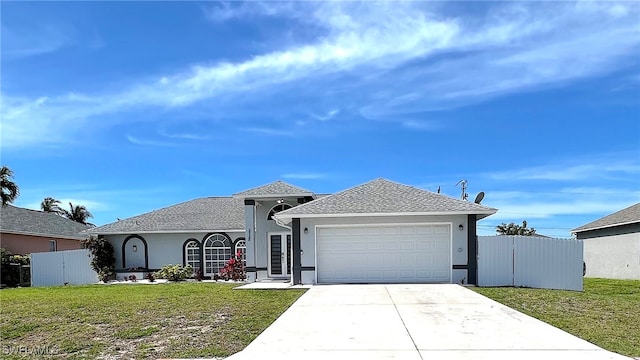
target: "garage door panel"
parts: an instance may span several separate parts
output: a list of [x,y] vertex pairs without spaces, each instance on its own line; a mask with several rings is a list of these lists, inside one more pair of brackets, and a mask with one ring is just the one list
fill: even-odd
[[371,225],[352,227],[320,227],[317,232],[317,262],[318,279],[319,283],[346,283],[423,282],[450,282],[451,262],[450,225],[429,225],[389,226]]

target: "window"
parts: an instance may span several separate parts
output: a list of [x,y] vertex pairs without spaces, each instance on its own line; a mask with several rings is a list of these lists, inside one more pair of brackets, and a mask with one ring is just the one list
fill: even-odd
[[273,220],[273,215],[281,211],[286,210],[292,208],[292,206],[288,204],[284,203],[283,204],[279,204],[273,207],[270,211],[268,215],[267,220]]
[[244,266],[246,267],[246,242],[244,238],[240,238],[236,241],[235,250],[236,254],[240,253],[240,258],[242,261]]
[[184,251],[185,257],[184,261],[185,265],[190,265],[193,269],[195,274],[200,268],[200,262],[201,256],[200,245],[198,241],[194,240],[191,240],[186,243]]
[[231,257],[231,248],[229,239],[225,236],[221,234],[213,234],[206,239],[203,246],[204,256],[204,276],[211,276],[218,273],[224,267],[226,263]]
[[54,252],[57,251],[57,244],[56,240],[50,240],[49,243],[49,250],[50,252]]

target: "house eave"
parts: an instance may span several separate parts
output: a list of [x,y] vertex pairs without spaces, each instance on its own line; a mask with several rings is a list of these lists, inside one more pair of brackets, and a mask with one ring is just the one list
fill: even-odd
[[498,210],[488,210],[486,211],[455,211],[433,212],[400,212],[378,213],[352,213],[322,214],[275,214],[274,217],[287,222],[294,218],[332,218],[355,217],[372,217],[395,216],[431,216],[454,215],[465,215],[474,214],[479,215],[478,220],[496,213]]
[[175,234],[196,233],[205,232],[203,233],[218,232],[222,232],[226,233],[231,232],[244,232],[244,229],[199,229],[177,230],[143,230],[129,229],[131,230],[109,231],[97,231],[91,230],[86,232],[86,234],[99,235],[118,235],[141,234]]
[[22,231],[8,230],[2,229],[1,231],[0,229],[0,234],[7,234],[24,235],[31,236],[44,237],[56,239],[76,240],[80,241],[85,239],[84,237],[80,236],[74,237],[76,236],[62,235],[51,234],[39,233],[28,232]]
[[316,197],[314,193],[299,193],[295,194],[275,194],[253,195],[233,195],[233,198],[244,199],[267,200],[276,200],[284,198],[293,198],[312,197],[315,199]]
[[571,230],[571,233],[575,234],[584,232],[589,231],[604,229],[622,226],[633,224],[640,223],[640,221],[635,220],[633,221],[625,222],[607,225],[592,227],[583,229],[577,228]]

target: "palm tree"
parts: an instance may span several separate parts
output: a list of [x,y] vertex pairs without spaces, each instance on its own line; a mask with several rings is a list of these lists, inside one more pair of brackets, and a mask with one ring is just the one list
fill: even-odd
[[58,200],[54,198],[50,197],[46,197],[41,203],[40,206],[42,211],[46,212],[55,213],[59,215],[64,215],[63,211],[58,204],[62,203]]
[[5,165],[0,168],[0,190],[2,205],[3,207],[13,202],[19,195],[19,188],[13,181],[13,171]]
[[61,209],[63,215],[69,219],[83,224],[88,225],[94,226],[94,225],[86,221],[94,216],[87,210],[85,206],[81,205],[74,205],[69,201],[70,210]]

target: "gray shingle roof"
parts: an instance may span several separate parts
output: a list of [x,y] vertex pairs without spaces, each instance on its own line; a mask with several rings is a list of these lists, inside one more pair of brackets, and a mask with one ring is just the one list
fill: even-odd
[[627,224],[636,223],[640,222],[640,203],[636,204],[606,216],[572,230],[573,233],[583,232],[585,231],[611,227]]
[[174,232],[205,231],[244,230],[244,203],[242,199],[227,197],[207,197],[192,200],[129,218],[88,230],[87,233],[100,234],[123,234],[153,232]]
[[452,198],[410,186],[397,183],[384,179],[377,179],[372,181],[298,206],[281,212],[275,216],[279,218],[310,217],[321,215],[371,214],[430,213],[450,214],[457,213],[476,214],[488,216],[498,210],[477,204]]
[[90,226],[76,222],[55,214],[8,205],[5,207],[0,207],[0,232],[15,233],[33,235],[38,235],[59,238],[83,239],[87,236],[80,234],[82,231],[88,229]]
[[313,196],[313,192],[281,181],[277,181],[251,189],[234,194],[234,197],[243,198],[254,198],[296,196]]

